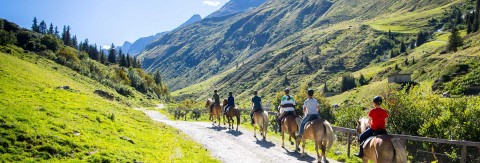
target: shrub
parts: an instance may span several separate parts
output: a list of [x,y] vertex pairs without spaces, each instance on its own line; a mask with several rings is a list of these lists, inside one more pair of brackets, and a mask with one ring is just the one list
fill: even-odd
[[59,57],[63,57],[68,61],[72,62],[77,63],[80,61],[78,57],[77,58],[76,50],[72,48],[67,46],[63,46],[62,49],[61,47],[58,53]]

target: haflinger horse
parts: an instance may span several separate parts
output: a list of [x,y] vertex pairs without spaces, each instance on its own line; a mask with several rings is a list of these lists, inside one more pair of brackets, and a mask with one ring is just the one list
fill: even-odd
[[[299,127],[302,120],[299,116],[295,115],[290,115],[288,116],[283,118],[283,120],[281,120],[281,124],[282,130],[281,129],[282,141],[282,147],[284,148],[284,137],[285,132],[287,132],[289,136],[289,140],[291,143],[292,146],[294,143],[292,140],[292,138],[295,140],[295,151],[299,151],[299,145],[300,139],[297,139],[296,136],[299,130]],[[283,112],[283,110],[284,109],[280,108],[281,112]]]
[[[393,136],[384,134],[385,135],[377,135],[367,143],[363,145],[363,155],[364,153],[363,159],[363,163],[368,163],[368,159],[376,163],[407,163],[407,155],[406,151],[401,142],[399,138],[394,138]],[[366,130],[370,127],[369,122],[367,118],[361,118],[357,121],[357,125],[356,129],[359,134],[363,133]]]
[[253,113],[254,125],[254,136],[256,139],[256,130],[258,126],[261,136],[263,136],[263,140],[266,140],[266,136],[268,129],[269,121],[268,116],[268,112],[264,111],[257,111]]
[[[221,118],[223,112],[222,110],[222,106],[219,104],[215,105],[210,113],[211,119],[213,123],[212,122],[212,126],[213,124],[214,126],[217,121],[215,121],[215,118],[217,118],[218,122],[218,126],[221,126],[220,118]],[[208,99],[206,102],[205,107],[208,109],[206,110],[210,110],[210,107],[212,103],[213,105],[213,101],[212,99]]]
[[[228,125],[228,129],[232,129],[233,130],[234,121],[233,117],[236,117],[237,123],[236,131],[238,131],[238,129],[240,122],[240,110],[236,107],[234,108],[229,108],[227,111],[227,112],[223,118],[224,126],[225,124],[225,116],[227,119]],[[223,106],[226,106],[227,104],[227,99],[224,99],[223,102]]]
[[[304,129],[305,129],[301,139],[302,139],[303,144],[302,145],[302,158],[305,154],[305,144],[307,139],[314,141],[315,145],[315,149],[317,154],[318,162],[329,162],[326,158],[325,151],[330,149],[332,146],[335,138],[333,130],[329,122],[323,119],[316,119],[311,121],[306,124]],[[322,152],[322,155],[319,155],[318,149],[320,148]]]

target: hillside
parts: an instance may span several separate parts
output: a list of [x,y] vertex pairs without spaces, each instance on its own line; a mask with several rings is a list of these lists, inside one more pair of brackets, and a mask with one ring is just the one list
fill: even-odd
[[[0,46],[1,51],[0,56],[0,143],[0,160],[7,161],[35,162],[48,160],[56,162],[73,161],[108,162],[130,162],[135,161],[155,162],[159,160],[197,160],[214,161],[202,147],[180,134],[175,130],[162,124],[155,123],[140,111],[135,111],[131,107],[155,102],[140,101],[140,98],[131,99],[121,98],[113,101],[103,98],[93,92],[98,89],[108,92],[116,96],[121,97],[116,91],[99,83],[68,68],[53,62],[33,53],[25,53],[22,49],[10,46]],[[58,86],[69,86],[69,89],[59,89]],[[5,51],[11,53],[6,55]]]
[[[284,87],[298,89],[300,85],[305,84],[321,89],[326,81],[330,89],[336,91],[340,88],[337,79],[341,76],[359,71],[366,68],[395,62],[396,56],[421,54],[423,48],[415,46],[417,33],[424,30],[432,35],[428,44],[436,47],[432,52],[441,53],[446,45],[446,40],[436,41],[434,32],[446,24],[453,7],[465,8],[473,5],[460,0],[425,1],[337,1],[333,2],[317,0],[304,0],[285,3],[278,1],[270,1],[251,11],[231,17],[207,19],[166,35],[150,45],[140,56],[143,60],[143,67],[149,71],[160,70],[170,89],[174,90],[173,95],[180,99],[191,97],[198,100],[206,98],[213,89],[220,89],[223,96],[228,91],[232,91],[241,99],[248,96],[251,90],[257,89],[268,98]],[[372,82],[381,81],[394,72],[390,69],[380,74],[371,73],[382,72],[383,68],[370,73],[367,77],[373,77]],[[420,77],[413,77],[423,80],[435,80],[440,74],[428,73]],[[402,42],[407,46],[408,53],[400,53],[400,46]],[[411,68],[407,72],[416,74],[418,69]],[[429,56],[424,56],[416,61],[426,61]]]
[[247,11],[255,8],[261,5],[267,1],[265,0],[231,0],[228,2],[218,10],[207,16],[206,18],[209,18],[220,17],[235,14]]

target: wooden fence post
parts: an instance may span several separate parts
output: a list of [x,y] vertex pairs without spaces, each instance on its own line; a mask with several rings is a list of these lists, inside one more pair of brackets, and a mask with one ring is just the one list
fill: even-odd
[[346,134],[348,135],[347,138],[347,157],[350,158],[350,151],[351,147],[350,149],[351,145],[351,133]]
[[466,147],[466,145],[462,145],[461,156],[461,161],[459,162],[464,163],[466,162],[467,145]]

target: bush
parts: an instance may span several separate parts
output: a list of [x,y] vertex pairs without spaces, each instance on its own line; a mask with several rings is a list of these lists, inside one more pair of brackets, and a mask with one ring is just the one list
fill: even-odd
[[41,39],[41,43],[48,49],[53,51],[57,51],[62,45],[62,42],[57,38],[55,37],[57,36],[46,34],[48,35],[44,35]]
[[2,30],[0,30],[0,45],[2,45],[15,44],[16,42],[16,38],[13,32],[9,32]]
[[76,50],[72,48],[67,46],[63,46],[59,51],[58,53],[59,57],[64,57],[67,61],[77,63],[80,61],[78,57],[77,58]]

